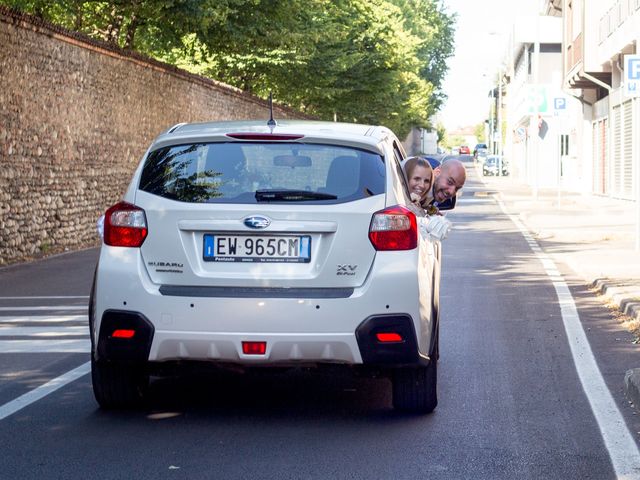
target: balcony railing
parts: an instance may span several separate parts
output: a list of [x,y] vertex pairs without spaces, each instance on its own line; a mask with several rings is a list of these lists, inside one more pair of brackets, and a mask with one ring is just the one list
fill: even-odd
[[568,72],[572,70],[578,63],[583,61],[583,37],[581,32],[569,45],[567,49],[565,60],[565,71]]

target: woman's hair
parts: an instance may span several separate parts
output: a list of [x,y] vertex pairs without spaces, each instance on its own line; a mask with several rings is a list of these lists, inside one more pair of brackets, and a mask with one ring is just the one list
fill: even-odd
[[431,178],[433,182],[433,169],[429,161],[423,158],[418,156],[410,157],[405,161],[404,168],[405,174],[408,181],[413,174],[414,170],[418,166],[426,168],[431,172]]

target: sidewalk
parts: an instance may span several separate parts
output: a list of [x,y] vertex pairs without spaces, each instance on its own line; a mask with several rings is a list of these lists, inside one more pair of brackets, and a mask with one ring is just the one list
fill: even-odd
[[[547,189],[539,189],[536,201],[531,187],[518,183],[509,177],[483,177],[480,170],[478,176],[490,192],[495,192],[510,214],[517,215],[530,231],[543,249],[558,264],[565,264],[582,279],[619,308],[621,312],[630,317],[636,334],[640,334],[640,251],[635,250],[637,212],[635,203],[606,197]],[[625,377],[625,385],[629,399],[640,409],[640,367],[629,371]]]

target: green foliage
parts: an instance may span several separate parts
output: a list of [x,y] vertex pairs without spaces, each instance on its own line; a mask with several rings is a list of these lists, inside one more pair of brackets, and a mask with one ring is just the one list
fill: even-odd
[[478,143],[485,143],[485,126],[484,122],[481,122],[474,127],[474,134],[477,139]]
[[454,17],[446,13],[438,0],[120,0],[110,2],[77,0],[0,0],[0,2],[36,15],[63,26],[176,65],[187,70],[222,81],[265,98],[271,90],[278,101],[322,119],[387,125],[402,137],[414,126],[429,127],[428,118],[438,110],[445,98],[440,89],[446,72],[446,60],[453,52]]
[[464,136],[460,135],[452,135],[449,140],[449,144],[453,147],[462,145],[466,145],[466,139]]
[[445,126],[440,122],[439,122],[436,127],[437,136],[438,140],[438,143],[444,143],[447,137],[447,134]]

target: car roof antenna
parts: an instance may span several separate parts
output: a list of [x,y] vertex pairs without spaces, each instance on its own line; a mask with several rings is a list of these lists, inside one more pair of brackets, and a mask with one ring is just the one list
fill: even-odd
[[273,115],[273,107],[272,92],[270,92],[269,95],[269,107],[270,117],[267,123],[267,127],[268,125],[272,130],[277,124],[278,123],[274,120]]

